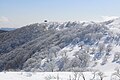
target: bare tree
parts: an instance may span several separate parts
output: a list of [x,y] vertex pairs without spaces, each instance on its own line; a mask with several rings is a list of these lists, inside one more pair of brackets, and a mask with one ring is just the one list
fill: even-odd
[[100,80],[101,80],[105,79],[103,78],[106,77],[103,72],[100,72],[99,70],[98,75],[100,78]]
[[71,75],[69,75],[69,79],[67,80],[72,80]]
[[111,77],[115,76],[119,78],[120,80],[120,68],[118,67],[116,67],[115,70],[116,72],[113,73]]
[[77,78],[78,72],[74,72],[73,76],[74,74],[74,76],[73,80],[77,80]]
[[86,80],[84,75],[81,71],[80,74],[80,76],[84,79],[82,80]]
[[56,77],[51,75],[46,76],[44,79],[47,80],[56,79]]
[[92,79],[89,80],[94,80],[98,71],[99,70],[96,70],[92,73],[93,75]]
[[73,80],[80,80],[80,76],[81,78],[82,76],[83,80],[86,80],[84,75],[83,72],[74,72],[74,76]]
[[120,74],[120,68],[118,67],[116,67],[115,70],[117,74]]
[[53,79],[60,80],[59,74],[56,75],[58,76],[49,75],[44,78],[45,80],[49,80]]
[[59,74],[57,74],[57,80],[61,79],[59,78]]

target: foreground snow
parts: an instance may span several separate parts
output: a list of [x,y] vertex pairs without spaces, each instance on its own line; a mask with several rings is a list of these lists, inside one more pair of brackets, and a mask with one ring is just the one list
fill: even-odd
[[[58,80],[58,76],[59,78],[59,80],[70,80],[71,77],[71,79],[75,78],[74,74],[76,73],[72,72],[1,72],[0,75],[0,80]],[[106,72],[105,71],[103,80],[120,80],[120,78],[119,78],[116,76],[110,76],[114,73],[112,72]],[[94,79],[92,79],[94,75],[93,76],[92,72],[86,72],[82,73],[85,77],[86,80],[92,80]],[[93,80],[100,80],[100,78],[97,74],[96,76],[97,77]],[[83,76],[79,77],[79,80],[83,80],[82,77]],[[116,79],[111,79],[112,77]]]

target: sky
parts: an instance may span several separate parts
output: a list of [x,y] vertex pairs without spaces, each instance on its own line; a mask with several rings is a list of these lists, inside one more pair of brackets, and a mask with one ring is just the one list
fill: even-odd
[[120,0],[0,0],[0,27],[20,27],[27,24],[38,23],[36,22],[40,23],[44,21],[45,20],[47,20],[51,22],[55,21],[56,22],[76,21],[101,21],[106,20],[112,18],[119,17],[120,15]]

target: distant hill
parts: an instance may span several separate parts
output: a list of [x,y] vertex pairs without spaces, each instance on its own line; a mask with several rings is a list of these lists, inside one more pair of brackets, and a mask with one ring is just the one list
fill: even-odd
[[15,30],[17,28],[0,28],[0,30],[9,31]]

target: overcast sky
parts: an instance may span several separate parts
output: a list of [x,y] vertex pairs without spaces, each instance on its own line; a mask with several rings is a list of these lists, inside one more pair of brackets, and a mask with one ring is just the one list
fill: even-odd
[[39,23],[43,22],[46,18],[49,21],[57,21],[61,22],[68,21],[102,21],[107,18],[107,19],[116,17],[120,16],[120,0],[0,0],[0,27],[20,27],[27,24],[34,23],[38,22]]

